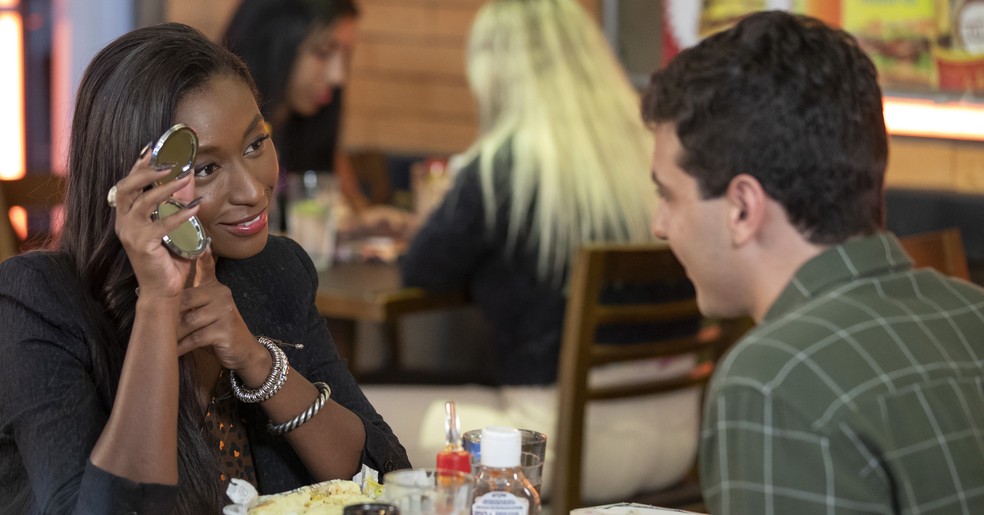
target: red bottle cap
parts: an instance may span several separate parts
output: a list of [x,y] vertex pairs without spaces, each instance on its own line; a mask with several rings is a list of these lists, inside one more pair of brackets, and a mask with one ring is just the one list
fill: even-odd
[[436,465],[438,469],[442,469],[455,470],[467,473],[471,473],[471,455],[466,451],[444,451],[439,453],[438,452]]

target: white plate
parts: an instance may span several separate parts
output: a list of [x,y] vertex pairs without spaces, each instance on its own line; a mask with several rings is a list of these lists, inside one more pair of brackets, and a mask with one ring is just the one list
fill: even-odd
[[569,513],[579,515],[664,515],[695,514],[695,512],[684,511],[675,509],[663,508],[648,505],[633,503],[618,503],[592,507],[581,508],[573,510]]

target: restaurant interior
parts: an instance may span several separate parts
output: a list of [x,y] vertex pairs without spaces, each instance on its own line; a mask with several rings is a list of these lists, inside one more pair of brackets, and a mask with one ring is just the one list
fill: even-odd
[[[486,321],[463,293],[435,294],[401,286],[396,262],[415,226],[425,218],[450,185],[449,159],[467,149],[479,133],[479,114],[465,75],[466,44],[470,25],[483,0],[360,0],[359,36],[346,89],[341,138],[366,197],[404,213],[409,221],[401,230],[348,224],[336,211],[328,260],[319,272],[318,306],[353,373],[364,384],[384,383],[417,386],[490,384],[489,357],[493,350]],[[169,20],[189,24],[212,38],[220,38],[239,0],[0,0],[0,185],[0,260],[41,246],[58,228],[59,206],[64,185],[66,144],[75,89],[87,62],[105,43],[133,28]],[[972,49],[978,59],[947,62],[938,36],[920,57],[930,66],[910,73],[883,74],[886,123],[891,137],[886,185],[887,228],[909,240],[913,254],[924,252],[926,261],[984,286],[984,234],[978,223],[984,219],[984,42]],[[634,86],[643,88],[652,70],[700,36],[699,2],[664,0],[578,0],[600,26]],[[573,393],[561,413],[562,427],[581,427],[584,409],[573,396],[589,396],[585,389],[587,363],[574,355],[575,336],[565,333],[562,367],[577,367],[560,373],[562,389]],[[613,499],[582,499],[577,484],[582,458],[558,451],[547,458],[559,461],[565,473],[552,472],[556,513]],[[714,327],[718,332],[683,350],[717,356],[749,326],[739,319]],[[702,510],[691,473],[689,487],[637,499],[650,504]],[[784,4],[846,25],[859,22],[844,10],[832,14],[806,0],[789,0]],[[578,448],[585,435],[578,429],[551,436],[567,449]],[[888,61],[893,42],[873,39],[871,52],[884,51]],[[593,329],[568,324],[565,331],[593,334]],[[942,231],[943,239],[920,239],[920,235]],[[706,376],[697,374],[685,386],[704,383]],[[656,384],[651,391],[663,391],[680,385]],[[694,308],[683,317],[700,317]],[[462,419],[463,430],[474,426]]]

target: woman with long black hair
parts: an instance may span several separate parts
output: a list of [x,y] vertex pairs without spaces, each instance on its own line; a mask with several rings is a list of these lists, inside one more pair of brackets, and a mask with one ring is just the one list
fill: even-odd
[[[339,355],[314,304],[318,278],[311,260],[295,242],[268,234],[267,217],[279,166],[249,72],[239,59],[195,30],[176,23],[134,30],[111,43],[93,59],[81,81],[73,121],[64,230],[52,250],[12,257],[0,265],[0,508],[0,512],[87,513],[214,513],[222,507],[225,484],[234,477],[250,480],[264,493],[275,493],[326,479],[351,478],[363,464],[383,472],[409,466],[403,447],[363,395]],[[152,188],[166,173],[152,165],[146,145],[179,122],[196,130],[200,146],[191,173]],[[175,256],[161,243],[163,237],[195,214],[212,243],[197,261]],[[169,217],[152,217],[158,205],[172,196],[188,206]]]

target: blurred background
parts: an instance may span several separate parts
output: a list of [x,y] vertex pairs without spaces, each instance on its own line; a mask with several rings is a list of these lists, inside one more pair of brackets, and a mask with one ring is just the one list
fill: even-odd
[[[886,115],[892,136],[888,184],[894,188],[971,196],[971,208],[984,210],[978,197],[984,190],[984,1],[970,0],[579,0],[602,26],[634,84],[642,88],[652,70],[680,49],[752,10],[779,7],[812,14],[853,31],[878,63],[887,94]],[[478,133],[477,111],[465,78],[465,45],[470,23],[483,0],[360,0],[359,39],[345,101],[342,138],[360,176],[366,181],[389,180],[382,201],[408,208],[411,164],[430,157],[445,158],[466,148]],[[183,21],[218,39],[240,0],[0,0],[0,157],[0,180],[62,173],[74,90],[87,62],[105,43],[134,27],[166,21]],[[47,221],[26,221],[20,211],[11,215],[21,239]],[[970,260],[984,257],[984,242],[963,231]]]

